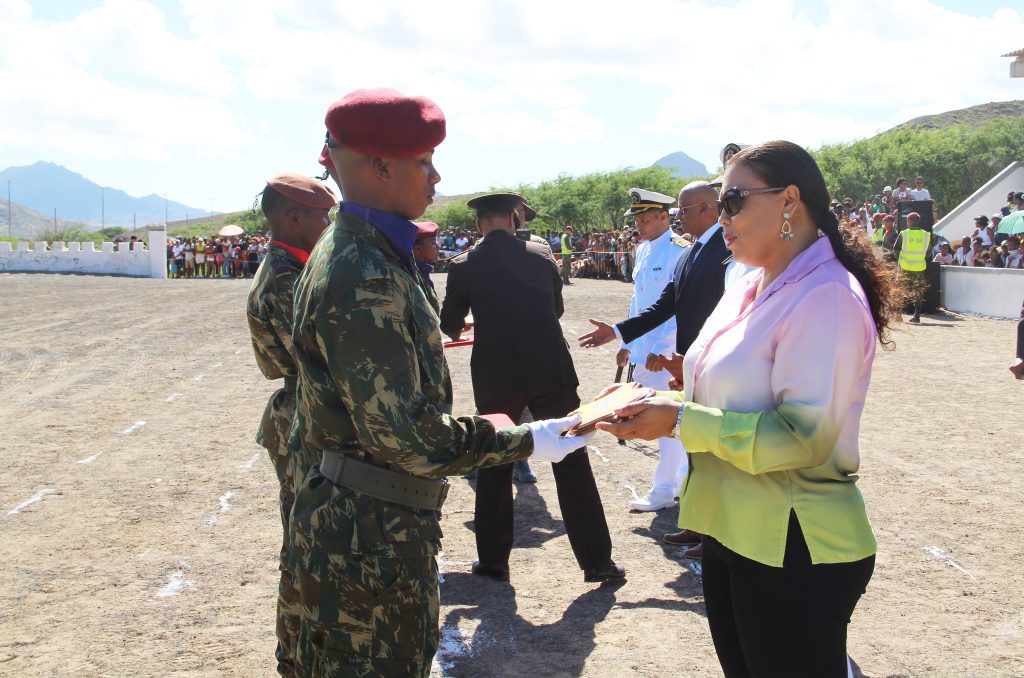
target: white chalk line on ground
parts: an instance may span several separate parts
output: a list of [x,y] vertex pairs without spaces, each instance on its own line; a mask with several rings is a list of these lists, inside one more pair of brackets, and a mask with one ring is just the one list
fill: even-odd
[[202,381],[206,378],[206,374],[200,374],[193,378],[193,380],[198,382]]
[[434,657],[432,664],[431,676],[443,677],[448,675],[448,671],[454,669],[457,659],[472,657],[481,649],[495,644],[495,639],[489,635],[476,632],[482,620],[476,619],[463,619],[461,624],[451,623],[444,623],[440,629],[440,641],[438,650]]
[[82,464],[90,464],[97,460],[103,453],[102,451],[95,454],[77,461],[77,463]]
[[195,590],[196,585],[194,580],[188,580],[184,579],[184,570],[176,570],[170,574],[167,582],[154,596],[160,598],[178,596],[183,590]]
[[239,355],[241,353],[241,349],[239,349],[234,352],[234,355]]
[[132,425],[128,427],[122,431],[122,435],[129,435],[140,429],[145,426],[147,422],[144,420],[139,420]]
[[937,560],[957,570],[966,575],[973,580],[977,580],[974,574],[970,571],[963,567],[958,563],[944,550],[936,546],[926,546],[923,550]]
[[27,500],[8,511],[8,515],[14,515],[19,513],[24,509],[33,504],[42,500],[45,496],[56,492],[56,490],[49,488],[44,488],[33,495]]
[[238,468],[247,470],[252,469],[262,454],[257,452],[246,462],[238,466]]
[[639,500],[640,498],[635,489],[632,485],[624,483],[625,488],[630,492],[634,500]]
[[167,398],[166,397],[164,402],[169,402],[167,403],[173,402],[179,397],[183,395],[184,394],[176,393],[172,393]]
[[214,368],[218,368],[223,366],[223,363],[221,362],[216,362],[212,367]]
[[235,494],[235,490],[230,490],[218,498],[219,509],[217,513],[211,515],[204,519],[204,525],[208,527],[216,523],[219,518],[219,515],[223,514],[230,510],[231,506],[229,501]]
[[610,463],[610,460],[602,453],[598,447],[593,445],[586,446],[588,451],[597,455],[601,459],[603,463]]

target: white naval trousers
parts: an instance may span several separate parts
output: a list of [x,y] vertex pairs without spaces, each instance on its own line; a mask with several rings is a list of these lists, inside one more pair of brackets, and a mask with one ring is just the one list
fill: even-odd
[[[688,459],[685,448],[679,439],[664,437],[658,439],[659,451],[659,459],[652,482],[652,491],[659,494],[671,491],[670,497],[677,497],[688,472]],[[662,391],[669,390],[671,375],[668,371],[651,372],[644,366],[647,356],[630,356],[640,364],[635,364],[633,380],[647,387]]]

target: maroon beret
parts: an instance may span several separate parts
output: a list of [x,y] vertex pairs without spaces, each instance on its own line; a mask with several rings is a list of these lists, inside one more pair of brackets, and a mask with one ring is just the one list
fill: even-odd
[[332,139],[353,150],[366,155],[385,157],[409,157],[432,150],[442,142],[446,135],[445,117],[439,106],[426,97],[408,97],[393,89],[377,88],[353,91],[331,104],[326,114],[325,123]]
[[294,173],[284,173],[267,180],[267,186],[295,203],[308,207],[323,209],[328,209],[337,205],[337,200],[330,188],[318,180]]
[[418,232],[416,240],[431,238],[435,238],[439,231],[439,225],[433,222],[417,222]]

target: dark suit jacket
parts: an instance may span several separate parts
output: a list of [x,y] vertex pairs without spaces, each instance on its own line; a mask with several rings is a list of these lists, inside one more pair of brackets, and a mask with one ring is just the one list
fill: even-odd
[[452,259],[449,268],[446,293],[440,315],[442,332],[451,337],[461,334],[467,312],[473,313],[475,339],[472,353],[471,372],[476,402],[480,403],[516,390],[547,385],[578,385],[578,379],[558,320],[563,313],[562,284],[560,273],[549,248],[544,245],[525,241],[503,231],[495,231],[488,234],[471,250]]
[[683,275],[692,247],[679,260],[670,283],[656,302],[636,316],[616,324],[624,341],[628,343],[654,329],[674,316],[677,322],[676,352],[683,356],[699,333],[704,323],[723,295],[725,274],[730,254],[719,227],[718,232],[713,235],[702,249],[691,268]]

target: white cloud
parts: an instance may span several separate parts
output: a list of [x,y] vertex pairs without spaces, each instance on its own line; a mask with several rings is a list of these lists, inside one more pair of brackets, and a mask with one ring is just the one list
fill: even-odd
[[[0,0],[0,150],[31,149],[43,158],[51,148],[86,156],[155,159],[183,174],[176,158],[229,157],[235,169],[240,152],[257,159],[243,169],[264,175],[272,163],[300,170],[311,154],[328,103],[355,87],[387,86],[436,99],[449,116],[450,147],[463,155],[445,158],[450,167],[473,166],[467,180],[487,185],[500,170],[503,183],[554,176],[565,169],[616,167],[682,149],[714,167],[722,143],[787,137],[809,146],[866,136],[918,115],[1022,96],[1000,54],[1019,48],[1024,22],[1019,10],[1007,8],[979,18],[942,8],[926,0],[902,0],[898,12],[884,0],[828,0],[821,6],[800,0],[749,0],[726,5],[695,0],[651,0],[626,6],[618,0],[557,0],[553,2],[440,0],[434,2],[305,0],[179,0],[182,15],[169,18],[152,0],[111,0],[61,21],[37,21],[23,0]],[[501,170],[478,163],[481,155]]]
[[0,106],[4,111],[4,124],[0,129],[0,143],[9,148],[30,147],[46,153],[77,153],[99,158],[123,156],[136,159],[167,160],[181,146],[214,156],[242,148],[242,132],[228,108],[211,94],[225,88],[230,76],[215,56],[192,40],[178,39],[167,32],[162,13],[149,3],[133,0],[109,0],[104,5],[65,22],[50,23],[36,22],[23,12],[9,16],[0,35]]

